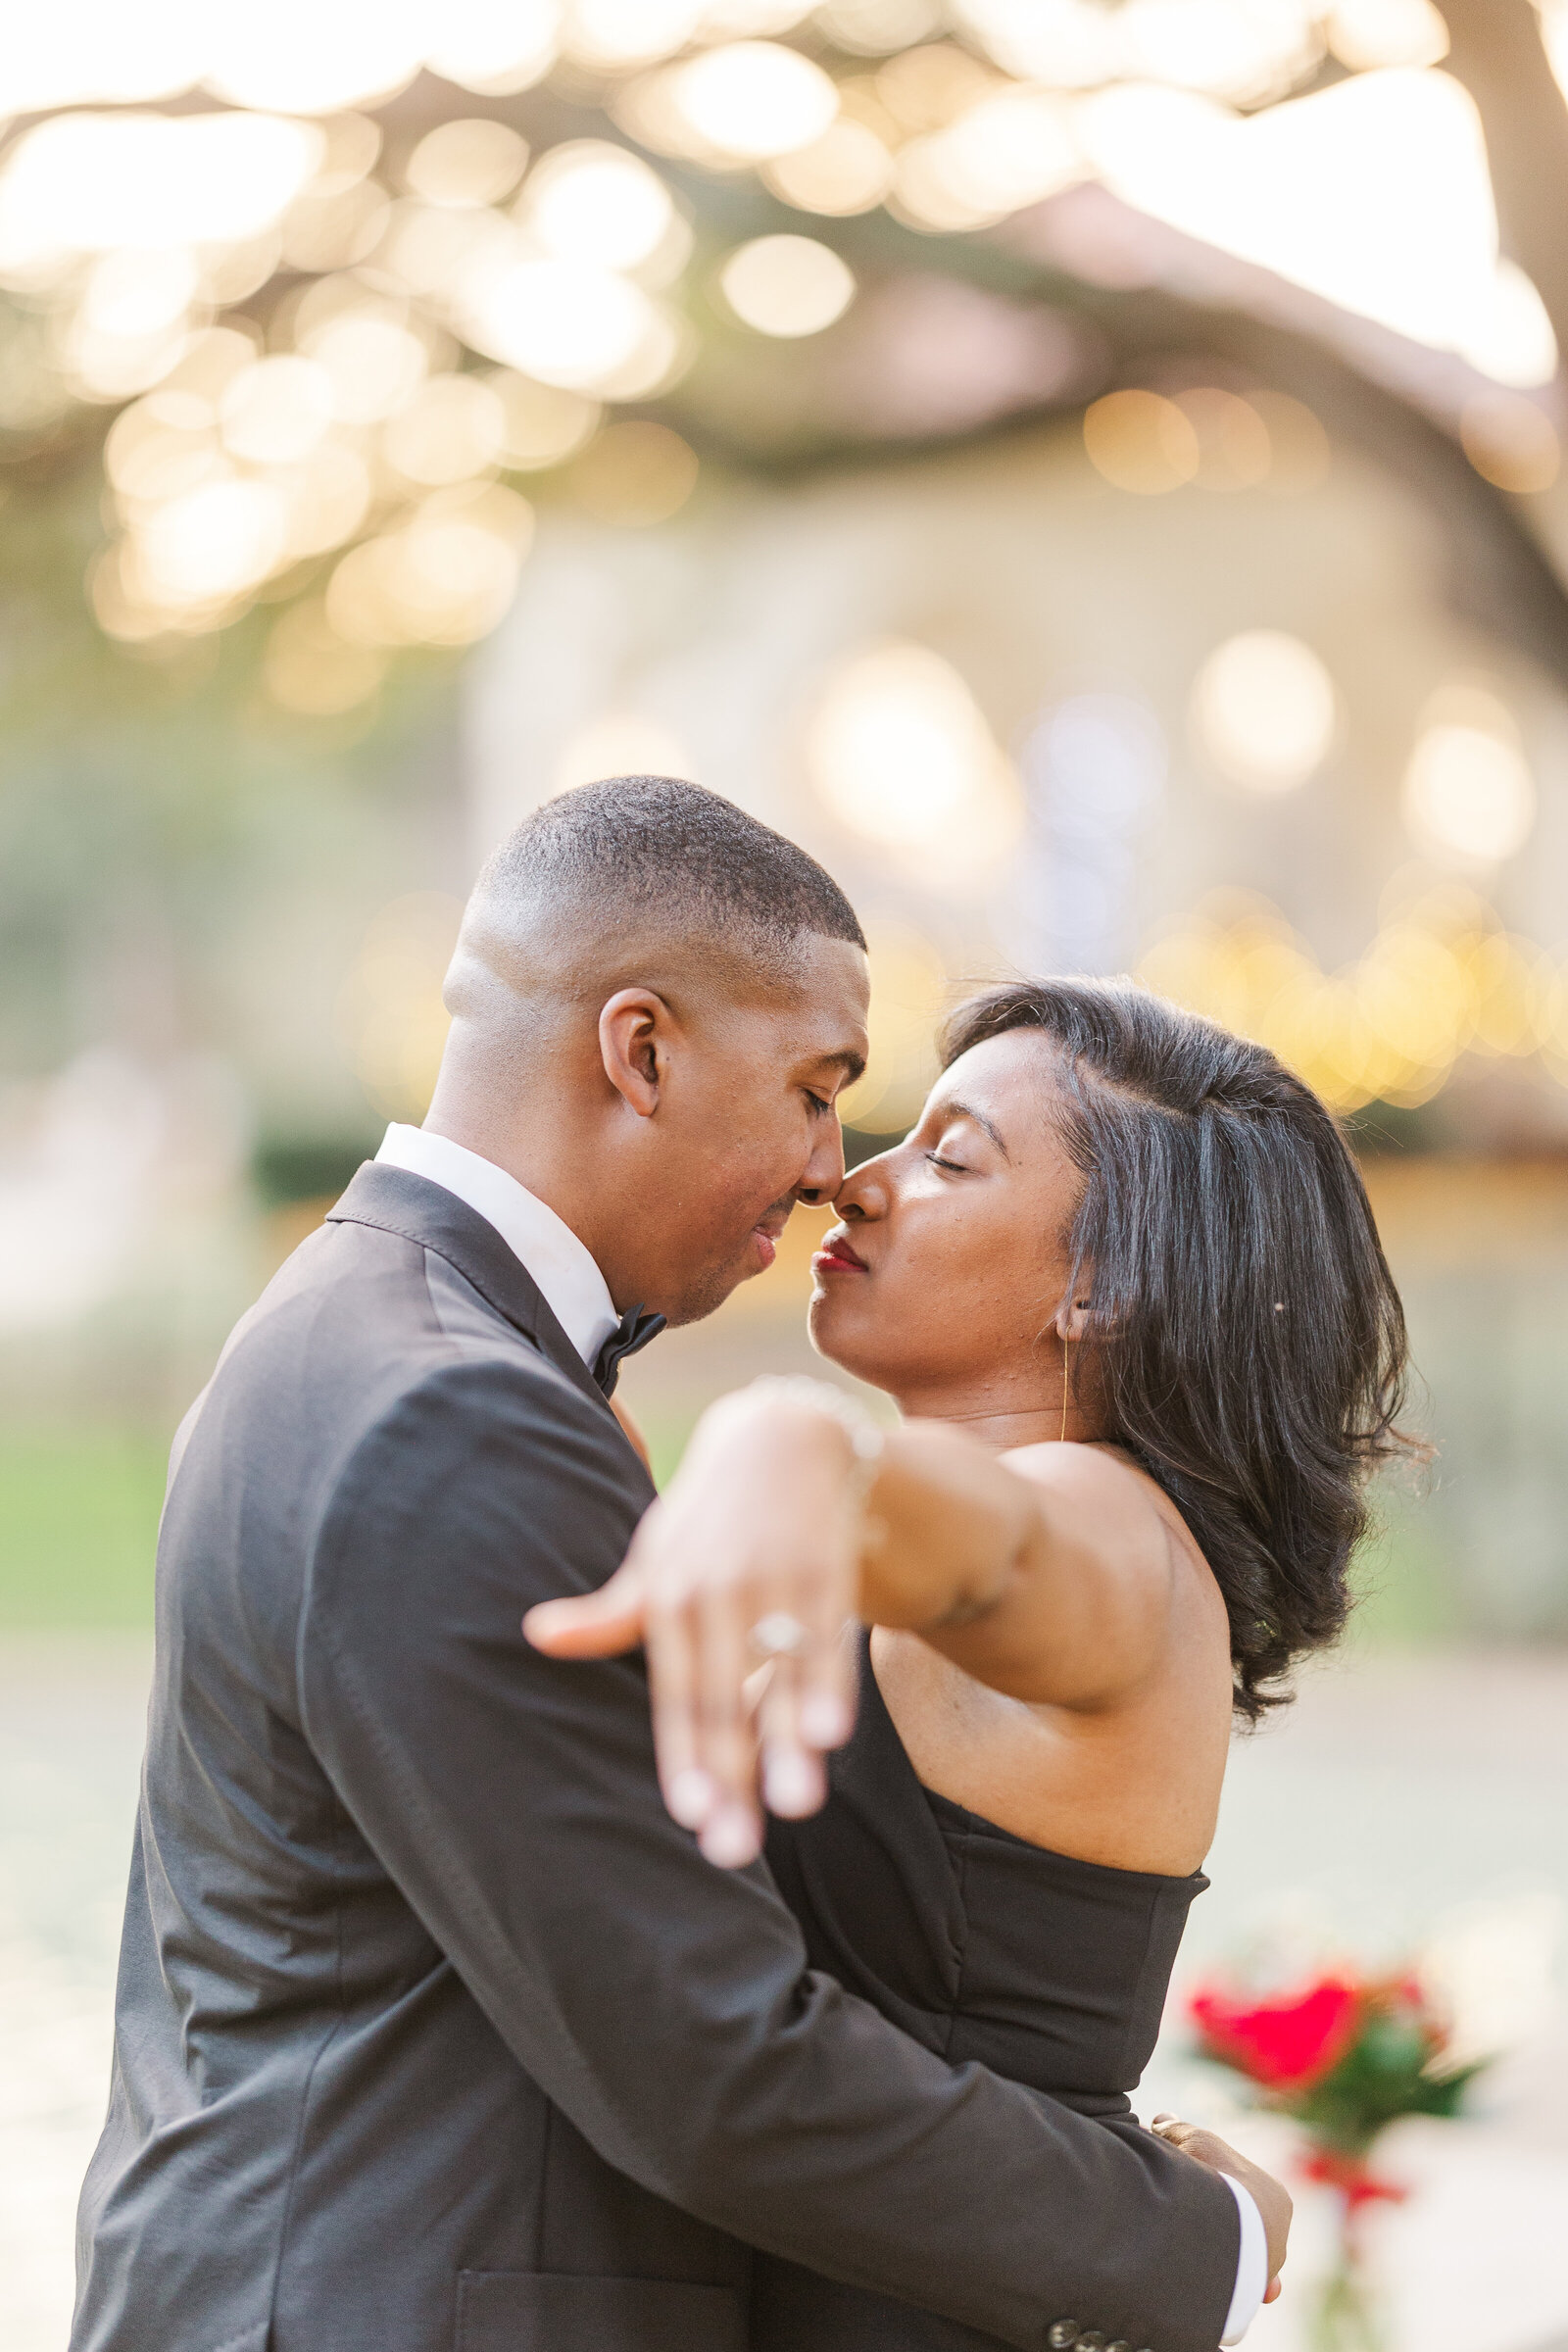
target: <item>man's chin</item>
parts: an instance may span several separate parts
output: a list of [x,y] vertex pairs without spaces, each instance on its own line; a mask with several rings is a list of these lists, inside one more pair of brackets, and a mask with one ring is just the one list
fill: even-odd
[[770,1249],[765,1258],[756,1245],[760,1237],[754,1232],[738,1254],[696,1275],[672,1308],[665,1311],[669,1327],[677,1327],[704,1320],[715,1312],[741,1285],[757,1277],[772,1263],[774,1251]]

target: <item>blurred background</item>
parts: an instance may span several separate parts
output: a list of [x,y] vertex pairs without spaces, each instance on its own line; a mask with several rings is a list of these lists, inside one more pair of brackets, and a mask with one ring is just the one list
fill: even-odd
[[[444,1035],[438,983],[479,858],[541,799],[601,774],[657,769],[711,785],[806,844],[850,889],[873,942],[873,1063],[848,1107],[853,1154],[876,1151],[919,1102],[940,1012],[973,983],[1027,969],[1127,971],[1280,1050],[1348,1120],[1409,1312],[1436,1469],[1383,1495],[1353,1641],[1282,1723],[1240,1746],[1191,1966],[1282,1935],[1377,1958],[1457,1938],[1503,2063],[1462,2126],[1407,2127],[1410,2201],[1375,2218],[1395,2352],[1540,2352],[1568,2337],[1566,2041],[1550,1958],[1568,1861],[1568,519],[1562,347],[1568,340],[1568,5],[1466,0],[60,0],[0,35],[0,2312],[11,2352],[60,2352],[69,2319],[71,2212],[105,2096],[112,1976],[147,1678],[153,1543],[169,1438],[239,1313],[395,1118],[420,1117]],[[624,1388],[667,1470],[706,1398],[765,1366],[806,1363],[802,1216],[772,1275],[631,1365]],[[1172,2027],[1150,2087],[1289,2160],[1277,2126],[1233,2119]],[[1327,2191],[1303,2192],[1299,2273],[1321,2257]],[[1258,2323],[1268,2352],[1302,2340],[1300,2294]]]

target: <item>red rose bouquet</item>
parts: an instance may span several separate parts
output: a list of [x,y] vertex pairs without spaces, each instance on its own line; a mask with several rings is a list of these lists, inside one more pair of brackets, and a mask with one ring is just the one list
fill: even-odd
[[1335,2189],[1342,2200],[1341,2259],[1321,2297],[1316,2333],[1321,2346],[1366,2352],[1378,2340],[1360,2265],[1357,2219],[1368,2204],[1403,2196],[1402,2188],[1375,2173],[1371,2159],[1377,2136],[1396,2119],[1408,2115],[1453,2117],[1465,2086],[1488,2061],[1459,2062],[1446,2011],[1415,1976],[1362,1977],[1341,1968],[1284,1996],[1250,1997],[1212,1983],[1196,1989],[1188,2002],[1201,2055],[1240,2076],[1253,2104],[1294,2119],[1308,2141],[1302,2168],[1308,2178]]

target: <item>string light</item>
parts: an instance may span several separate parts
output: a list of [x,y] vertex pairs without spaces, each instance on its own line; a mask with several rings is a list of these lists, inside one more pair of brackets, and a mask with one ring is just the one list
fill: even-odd
[[830,247],[804,236],[784,234],[760,238],[737,249],[722,266],[719,282],[730,310],[746,324],[768,336],[793,339],[819,333],[841,317],[855,296],[856,281],[852,270]]
[[810,719],[806,742],[807,770],[823,805],[853,835],[903,855],[906,862],[951,881],[992,870],[1018,839],[1023,821],[1018,783],[963,678],[932,649],[897,640],[867,648],[841,663],[827,680]]
[[1320,658],[1300,640],[1283,631],[1259,630],[1237,635],[1218,647],[1201,667],[1194,684],[1191,709],[1195,732],[1220,771],[1233,781],[1264,794],[1281,793],[1299,785],[1318,768],[1332,744],[1336,721],[1336,699],[1332,680]]
[[1273,1049],[1340,1112],[1352,1112],[1375,1101],[1415,1107],[1441,1091],[1463,1054],[1520,1057],[1541,1054],[1560,1075],[1568,1075],[1568,981],[1531,941],[1506,933],[1486,904],[1463,893],[1433,891],[1384,923],[1360,959],[1335,973],[1326,973],[1275,908],[1263,900],[1222,902],[1174,926],[1142,959],[1138,976],[1152,989]]

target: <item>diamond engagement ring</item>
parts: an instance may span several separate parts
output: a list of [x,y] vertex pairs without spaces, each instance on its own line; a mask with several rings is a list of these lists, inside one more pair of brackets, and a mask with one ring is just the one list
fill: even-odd
[[754,1652],[764,1658],[770,1659],[797,1654],[808,1642],[808,1629],[800,1619],[785,1611],[776,1611],[763,1616],[750,1629],[749,1643]]

